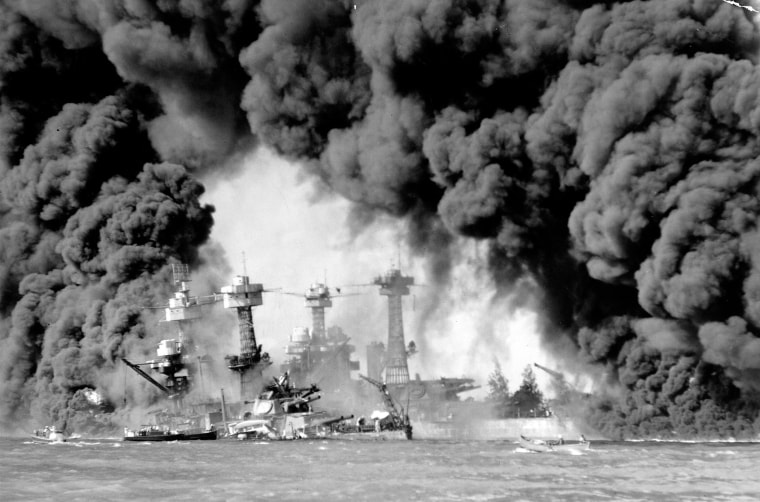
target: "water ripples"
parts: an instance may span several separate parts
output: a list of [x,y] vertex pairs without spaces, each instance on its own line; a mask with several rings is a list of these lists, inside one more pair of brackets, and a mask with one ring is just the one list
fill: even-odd
[[123,443],[109,440],[72,442],[56,445],[0,437],[3,500],[201,500],[288,500],[372,501],[376,500],[485,501],[517,500],[540,501],[637,501],[641,500],[728,501],[756,500],[760,489],[755,472],[760,459],[760,444],[601,443],[584,452],[531,453],[505,441],[392,441],[376,442],[325,440],[281,442],[251,442],[227,441],[163,443]]

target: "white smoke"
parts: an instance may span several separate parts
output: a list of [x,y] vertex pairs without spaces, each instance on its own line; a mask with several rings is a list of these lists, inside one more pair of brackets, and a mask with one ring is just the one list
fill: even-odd
[[[415,341],[420,352],[409,360],[410,374],[425,379],[448,377],[472,377],[481,388],[463,396],[484,397],[488,390],[487,381],[498,360],[514,391],[520,384],[524,367],[535,362],[553,368],[556,364],[541,347],[537,329],[537,314],[527,309],[513,309],[507,300],[497,300],[495,284],[484,266],[484,244],[473,241],[463,244],[464,251],[453,268],[451,285],[433,292],[433,278],[426,278],[422,260],[414,258],[407,247],[399,242],[399,228],[397,222],[380,218],[358,235],[352,235],[346,222],[352,209],[350,203],[341,198],[326,196],[315,202],[315,189],[311,181],[299,183],[299,166],[278,157],[267,149],[259,148],[238,160],[242,165],[231,178],[210,180],[204,201],[216,207],[212,238],[222,246],[236,274],[242,274],[244,267],[252,282],[262,282],[267,289],[301,293],[312,283],[327,281],[329,286],[360,295],[333,299],[333,308],[326,311],[326,324],[341,326],[356,347],[355,359],[360,361],[362,370],[366,372],[366,345],[373,341],[387,342],[387,303],[374,286],[350,287],[345,285],[367,284],[400,261],[403,273],[414,277],[417,285],[403,301],[406,342]],[[254,310],[257,339],[271,355],[277,368],[285,360],[284,347],[293,328],[311,325],[310,314],[302,299],[273,292],[264,296],[264,304]],[[549,376],[539,371],[535,371],[541,389],[550,389]],[[230,333],[230,340],[236,340],[236,333]]]

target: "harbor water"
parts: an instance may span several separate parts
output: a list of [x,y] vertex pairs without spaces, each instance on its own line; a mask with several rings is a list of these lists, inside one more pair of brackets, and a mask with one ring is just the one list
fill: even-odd
[[586,452],[530,453],[511,441],[388,441],[308,440],[271,442],[226,440],[164,443],[129,443],[116,439],[82,439],[56,444],[21,438],[0,437],[0,501],[198,500],[273,500],[386,501],[409,500],[451,501],[463,500],[590,501],[662,500],[707,501],[760,500],[760,443],[597,442]]

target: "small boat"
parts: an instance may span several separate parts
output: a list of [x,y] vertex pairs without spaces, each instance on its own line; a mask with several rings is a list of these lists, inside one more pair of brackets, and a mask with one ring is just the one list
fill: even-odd
[[43,429],[33,431],[32,436],[35,439],[47,441],[52,442],[66,442],[67,440],[64,432],[60,431],[54,426],[47,426]]
[[375,410],[370,416],[371,422],[367,421],[363,416],[355,421],[345,420],[333,426],[332,437],[338,439],[347,439],[354,440],[358,439],[377,440],[411,440],[413,435],[413,429],[410,423],[402,418],[395,418],[392,414],[386,411]]
[[535,452],[547,452],[570,451],[579,451],[588,450],[590,447],[590,443],[581,435],[581,440],[573,442],[566,442],[561,438],[557,440],[550,440],[530,439],[520,434],[519,443],[521,447],[527,450]]
[[371,429],[358,428],[354,426],[349,425],[339,427],[333,430],[332,434],[328,437],[332,439],[343,440],[367,440],[374,441],[397,440],[412,440],[412,431],[411,426],[403,429],[390,429],[378,431]]
[[360,417],[354,424],[345,420],[337,423],[333,426],[332,437],[343,439],[398,440],[411,440],[413,436],[413,429],[408,416],[403,407],[397,405],[389,391],[386,384],[363,375],[358,375],[364,380],[377,388],[380,392],[386,409],[373,411],[370,417],[371,422],[366,421],[365,417]]
[[217,440],[217,431],[213,429],[211,430],[186,430],[182,431],[172,430],[167,430],[155,427],[145,427],[135,431],[125,428],[125,433],[122,441],[177,441],[200,440]]

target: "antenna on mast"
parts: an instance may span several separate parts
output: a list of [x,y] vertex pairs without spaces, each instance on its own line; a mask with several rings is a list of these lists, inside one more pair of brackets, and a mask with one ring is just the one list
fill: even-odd
[[246,264],[245,251],[242,251],[243,270],[243,275],[246,276],[247,276],[247,269]]
[[401,237],[400,232],[397,238],[397,265],[400,272],[401,269]]

